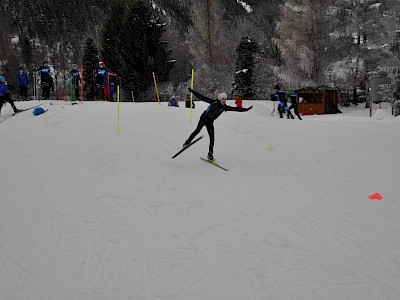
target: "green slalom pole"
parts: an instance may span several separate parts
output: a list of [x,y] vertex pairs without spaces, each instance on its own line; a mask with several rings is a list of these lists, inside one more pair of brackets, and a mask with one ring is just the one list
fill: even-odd
[[120,133],[120,88],[118,84],[117,86],[117,112],[118,110],[117,115],[117,132]]
[[[190,123],[192,123],[192,108],[193,104],[192,106],[193,102],[193,93],[191,93],[190,104]],[[194,69],[192,69],[192,75],[191,88],[193,91],[194,87]]]

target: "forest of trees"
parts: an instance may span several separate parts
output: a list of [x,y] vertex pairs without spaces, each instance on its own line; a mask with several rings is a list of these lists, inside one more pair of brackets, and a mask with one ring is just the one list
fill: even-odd
[[29,71],[40,65],[45,58],[58,70],[69,69],[72,63],[82,64],[92,73],[96,60],[104,60],[108,66],[119,74],[121,83],[125,88],[139,97],[151,94],[153,71],[158,76],[161,92],[177,91],[184,94],[190,80],[191,68],[195,69],[196,89],[211,95],[224,90],[232,97],[241,96],[257,99],[268,99],[277,81],[285,89],[325,85],[342,89],[365,88],[368,78],[374,74],[384,71],[397,80],[400,66],[400,0],[251,0],[244,1],[228,0],[158,0],[65,1],[57,0],[3,0],[0,4],[0,16],[2,23],[0,34],[0,66],[4,74],[13,80],[19,66],[23,66]]

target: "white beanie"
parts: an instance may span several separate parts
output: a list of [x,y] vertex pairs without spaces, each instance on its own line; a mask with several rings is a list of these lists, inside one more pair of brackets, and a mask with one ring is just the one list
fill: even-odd
[[223,98],[227,98],[227,94],[225,93],[220,93],[218,96],[218,100],[221,100]]

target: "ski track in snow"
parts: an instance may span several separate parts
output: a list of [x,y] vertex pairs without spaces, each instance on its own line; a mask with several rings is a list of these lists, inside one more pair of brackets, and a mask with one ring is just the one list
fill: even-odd
[[[2,123],[0,127],[3,155],[0,159],[2,165],[0,199],[0,299],[146,299],[196,300],[203,299],[395,299],[400,297],[399,206],[397,181],[399,122],[385,120],[381,122],[363,117],[361,110],[342,116],[309,116],[302,121],[271,118],[272,102],[254,102],[254,109],[246,113],[225,113],[215,123],[216,141],[214,154],[217,162],[230,170],[226,172],[199,160],[208,152],[208,137],[204,129],[205,138],[175,159],[171,159],[194,129],[206,104],[197,101],[193,116],[193,123],[189,123],[189,110],[150,103],[121,103],[121,134],[116,133],[116,105],[111,103],[87,103],[71,106],[43,105],[50,110],[38,118],[24,112]],[[382,190],[384,201],[370,201],[367,195]]]

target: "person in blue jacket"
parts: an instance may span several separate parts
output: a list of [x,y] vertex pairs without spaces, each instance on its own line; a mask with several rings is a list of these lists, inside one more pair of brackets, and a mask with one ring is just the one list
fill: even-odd
[[109,101],[116,102],[117,100],[117,87],[113,81],[110,81],[110,94],[111,100]]
[[172,96],[170,102],[169,100],[168,106],[177,107],[179,107],[179,103],[176,99],[175,96]]
[[10,96],[10,92],[7,89],[6,85],[6,81],[4,77],[2,76],[0,76],[0,113],[4,102],[9,102],[14,111],[14,113],[18,113],[20,110],[17,109],[15,105]]
[[22,67],[20,67],[17,76],[20,93],[21,100],[25,100],[26,101],[28,96],[27,95],[28,88],[29,82],[28,76]]
[[218,99],[214,100],[204,96],[201,94],[189,88],[189,91],[193,93],[197,98],[210,104],[206,110],[202,114],[198,123],[197,127],[193,133],[192,133],[182,146],[185,147],[190,144],[190,143],[201,130],[205,126],[208,132],[210,140],[209,147],[208,160],[214,160],[213,154],[214,140],[214,121],[224,112],[230,111],[243,112],[249,111],[252,107],[251,105],[249,108],[243,108],[233,107],[226,105],[227,95],[226,93],[221,93],[218,95]]

